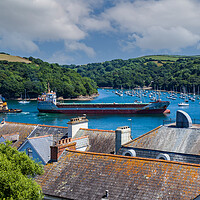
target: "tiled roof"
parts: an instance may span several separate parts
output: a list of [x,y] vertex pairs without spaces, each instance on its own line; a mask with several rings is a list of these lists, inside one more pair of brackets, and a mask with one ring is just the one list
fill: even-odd
[[139,137],[124,145],[122,146],[127,147],[133,147],[137,148],[150,149],[164,151],[180,153],[199,155],[200,151],[200,128],[178,128],[171,126],[161,126]]
[[86,150],[90,152],[105,153],[110,153],[115,151],[115,132],[113,131],[107,130],[89,129],[80,128],[78,132],[76,134],[74,138],[78,138],[84,136],[89,136],[89,141],[90,147]]
[[154,199],[152,200],[161,199],[182,199],[180,200],[192,199],[200,194],[200,165],[182,163],[160,160],[148,159],[133,157],[127,157],[108,154],[104,154],[87,152],[82,152],[70,150],[66,150],[62,157],[58,162],[51,164],[45,165],[45,173],[42,175],[37,177],[36,180],[41,186],[44,194],[65,198],[86,200],[91,199],[100,199],[104,195],[106,190],[108,190],[110,200],[140,199],[145,200]]

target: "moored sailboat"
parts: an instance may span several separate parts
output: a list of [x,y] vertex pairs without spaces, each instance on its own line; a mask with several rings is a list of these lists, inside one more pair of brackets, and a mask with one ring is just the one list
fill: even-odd
[[26,97],[26,88],[25,91],[25,97],[23,101],[22,96],[21,98],[22,100],[19,101],[19,103],[24,104],[30,103],[31,102],[27,100]]

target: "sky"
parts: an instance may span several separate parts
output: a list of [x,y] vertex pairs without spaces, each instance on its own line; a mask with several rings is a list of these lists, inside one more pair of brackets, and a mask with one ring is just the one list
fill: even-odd
[[108,61],[115,59],[125,59],[134,58],[147,55],[160,55],[164,54],[175,55],[200,55],[200,0],[0,0],[0,52],[4,52],[15,56],[39,58],[46,62],[70,65],[71,64],[79,65],[84,64]]

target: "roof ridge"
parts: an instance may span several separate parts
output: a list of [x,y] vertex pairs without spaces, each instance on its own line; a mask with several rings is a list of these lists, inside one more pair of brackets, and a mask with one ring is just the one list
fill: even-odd
[[142,135],[124,144],[121,146],[125,146],[129,144],[134,141],[138,140],[143,137],[161,128],[163,126],[161,125],[157,127]]
[[44,125],[38,124],[38,126],[45,127],[50,127],[63,128],[67,128],[69,127],[60,126],[56,126],[46,125],[42,124]]
[[72,141],[78,140],[82,139],[87,138],[90,136],[88,135],[84,136],[83,136],[76,138],[72,138]]
[[63,128],[67,128],[69,127],[59,126],[46,125],[42,124],[44,125],[40,124],[33,124],[27,123],[17,122],[13,122],[5,121],[5,123],[14,124],[28,125],[38,126],[45,127],[43,126],[48,127],[54,127]]
[[5,123],[14,124],[19,124],[26,125],[30,125],[37,126],[39,124],[33,124],[27,123],[17,122],[13,122],[5,121]]
[[81,128],[79,129],[84,130],[89,130],[103,132],[116,132],[112,130],[107,130],[95,129]]
[[15,132],[17,133],[11,133],[2,135],[1,133],[0,137],[3,136],[3,137],[6,136],[19,135],[19,132]]
[[163,160],[159,159],[148,158],[136,157],[127,156],[119,155],[110,154],[102,153],[90,152],[82,151],[67,149],[65,149],[65,151],[77,153],[82,154],[96,155],[101,156],[105,156],[117,158],[123,158],[127,159],[140,160],[153,161],[164,163],[170,163],[172,164],[183,165],[196,167],[200,167],[200,164],[186,163],[174,161]]
[[32,139],[41,138],[52,136],[53,136],[51,133],[50,135],[46,135],[34,137],[27,138],[28,140]]

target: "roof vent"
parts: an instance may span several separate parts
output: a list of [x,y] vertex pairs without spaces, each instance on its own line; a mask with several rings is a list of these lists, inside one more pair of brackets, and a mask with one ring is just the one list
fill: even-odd
[[166,160],[170,161],[170,156],[167,154],[160,153],[156,158],[157,159]]
[[136,153],[135,150],[131,149],[132,150],[128,150],[122,153],[124,154],[121,155],[127,156],[131,156],[136,157]]
[[107,189],[105,192],[105,195],[103,195],[101,200],[108,200],[109,198],[109,191]]
[[187,128],[192,127],[192,121],[189,115],[185,112],[181,110],[178,110],[176,114],[176,127],[179,128]]

